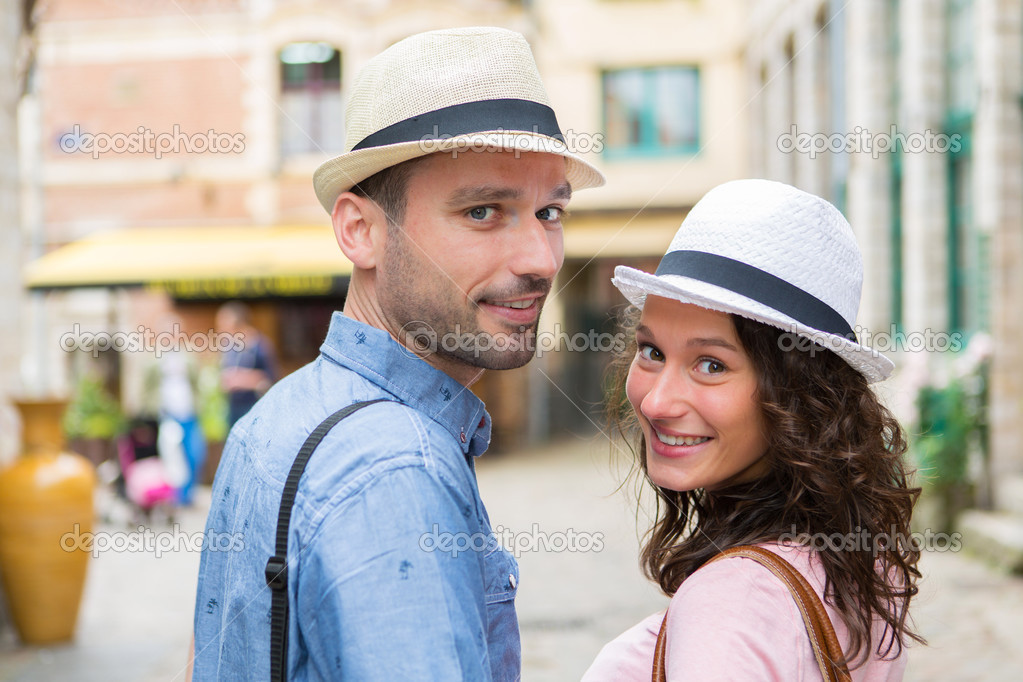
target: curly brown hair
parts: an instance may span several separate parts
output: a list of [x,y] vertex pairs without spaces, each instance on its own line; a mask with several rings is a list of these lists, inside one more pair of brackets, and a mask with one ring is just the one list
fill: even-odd
[[919,547],[910,541],[910,517],[921,489],[909,486],[910,471],[905,464],[906,440],[898,421],[878,399],[862,375],[833,352],[813,343],[783,343],[785,331],[735,315],[730,316],[740,341],[758,374],[757,398],[767,427],[769,471],[757,481],[714,490],[673,491],[653,484],[646,472],[646,443],[624,389],[636,350],[635,331],[641,312],[630,306],[622,319],[630,338],[627,348],[612,362],[607,407],[611,426],[632,449],[645,480],[656,491],[655,523],[646,535],[640,558],[644,572],[671,596],[683,580],[720,551],[739,545],[812,537],[868,538],[849,547],[817,546],[826,576],[825,597],[842,615],[851,635],[846,660],[861,665],[869,656],[874,613],[884,621],[885,630],[875,649],[880,656],[899,655],[907,639],[924,642],[907,624],[909,602],[917,593]]

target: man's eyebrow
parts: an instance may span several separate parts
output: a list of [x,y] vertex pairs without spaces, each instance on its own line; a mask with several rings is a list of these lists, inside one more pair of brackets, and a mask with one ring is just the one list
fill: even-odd
[[553,200],[560,200],[567,201],[571,199],[572,193],[572,189],[570,184],[566,182],[554,188],[550,194],[550,198]]
[[514,188],[488,185],[461,187],[454,191],[445,202],[452,207],[460,207],[468,204],[493,202],[516,199],[521,196],[521,191]]
[[[460,188],[454,191],[446,202],[449,206],[460,207],[469,204],[495,202],[518,199],[522,194],[521,190],[510,187],[505,187],[489,185],[480,185]],[[566,202],[571,199],[572,193],[571,185],[566,182],[555,187],[549,194],[550,200],[560,200]]]

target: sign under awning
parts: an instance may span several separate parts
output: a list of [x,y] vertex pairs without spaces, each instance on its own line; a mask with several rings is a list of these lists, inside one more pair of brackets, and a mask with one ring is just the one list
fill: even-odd
[[54,290],[84,287],[142,287],[164,290],[176,298],[245,298],[329,295],[344,292],[353,266],[342,253],[329,226],[319,225],[301,226],[241,226],[133,228],[100,233],[56,249],[30,264],[26,269],[25,284],[32,290]]

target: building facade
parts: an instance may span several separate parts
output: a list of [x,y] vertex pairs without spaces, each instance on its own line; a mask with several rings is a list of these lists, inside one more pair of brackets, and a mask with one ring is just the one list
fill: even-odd
[[846,212],[864,252],[865,280],[859,322],[893,352],[899,373],[884,391],[901,416],[911,421],[917,368],[932,375],[947,371],[948,352],[982,333],[991,335],[990,434],[990,477],[997,503],[1000,484],[1023,475],[1023,359],[1018,341],[1020,318],[1014,304],[1023,289],[1023,9],[1014,0],[858,0],[846,4],[827,0],[762,1],[754,3],[750,17],[746,56],[752,95],[752,172],[823,194]]
[[[608,282],[614,265],[625,262],[650,265],[662,254],[688,207],[715,184],[746,175],[746,112],[742,49],[744,1],[474,0],[350,0],[330,3],[313,0],[57,0],[49,4],[40,24],[32,91],[22,109],[23,140],[40,164],[24,181],[25,230],[40,247],[24,254],[29,282],[42,298],[24,328],[25,382],[63,393],[84,366],[96,364],[88,353],[67,353],[60,340],[72,329],[131,332],[172,308],[192,332],[210,329],[216,307],[229,298],[249,301],[259,327],[277,343],[286,370],[314,357],[331,311],[343,306],[347,267],[310,185],[318,163],[342,150],[344,105],[355,72],[372,56],[411,33],[451,26],[498,25],[522,32],[532,44],[543,79],[570,147],[594,160],[608,176],[606,187],[576,195],[566,227],[566,264],[543,318],[544,329],[568,347],[578,331],[614,332],[608,309],[622,302]],[[577,427],[592,431],[607,352],[584,350],[546,354],[521,370],[489,374],[475,387],[493,411],[498,444],[514,445]],[[129,410],[137,401],[137,353],[108,354],[112,384]],[[282,233],[311,246],[302,253],[284,253],[277,240]],[[262,249],[242,255],[238,235]],[[194,240],[194,250],[181,249],[182,240]]]

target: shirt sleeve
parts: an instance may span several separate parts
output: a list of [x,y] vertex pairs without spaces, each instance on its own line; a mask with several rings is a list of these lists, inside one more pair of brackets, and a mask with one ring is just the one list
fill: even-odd
[[685,581],[674,597],[668,611],[666,655],[668,681],[675,682],[705,680],[772,680],[788,682],[807,679],[820,679],[817,668],[807,671],[806,659],[812,655],[802,619],[787,587],[764,567],[749,559],[734,556],[702,568]]
[[658,633],[664,617],[664,610],[646,618],[604,646],[582,678],[581,682],[596,682],[649,681],[652,676],[653,657]]
[[300,635],[306,644],[311,675],[324,679],[392,680],[491,680],[487,643],[484,556],[494,549],[488,536],[482,532],[472,499],[433,468],[411,464],[375,473],[365,488],[324,519],[301,553],[297,602],[302,614]]

